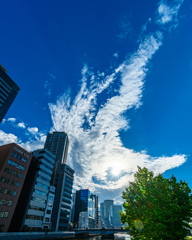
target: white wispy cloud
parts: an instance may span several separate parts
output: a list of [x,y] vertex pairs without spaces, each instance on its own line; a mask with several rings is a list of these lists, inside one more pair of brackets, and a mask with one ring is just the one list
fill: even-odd
[[12,122],[12,123],[16,121],[16,118],[9,118],[6,120],[11,122]]
[[38,128],[36,127],[28,127],[27,130],[32,134],[37,134],[38,132]]
[[0,131],[0,145],[3,145],[13,143],[13,142],[16,143],[18,142],[18,137],[11,133],[6,133],[1,130]]
[[167,2],[165,1],[161,1],[158,8],[158,17],[156,21],[158,24],[163,25],[164,25],[171,22],[175,24],[175,28],[177,25],[177,18],[178,12],[184,0],[175,0],[177,1],[172,1],[171,5],[167,4]]
[[20,123],[19,122],[17,126],[21,128],[26,128],[25,123],[23,122]]
[[[49,103],[49,106],[53,122],[53,126],[52,130],[60,131],[64,131],[68,133],[70,142],[69,147],[68,162],[76,171],[76,179],[75,177],[76,188],[80,187],[87,188],[98,193],[105,191],[105,195],[110,194],[112,198],[124,188],[133,177],[133,173],[137,170],[137,165],[143,167],[145,166],[156,173],[162,173],[168,169],[176,167],[186,162],[186,155],[176,155],[169,157],[162,156],[158,158],[152,157],[144,151],[138,152],[123,147],[119,134],[120,130],[126,130],[130,127],[129,120],[124,117],[124,113],[131,108],[137,108],[142,105],[142,93],[144,85],[144,81],[147,71],[147,64],[162,44],[162,32],[157,32],[146,37],[144,41],[139,46],[137,51],[133,53],[131,57],[125,61],[101,82],[91,81],[93,74],[87,74],[89,70],[86,64],[82,71],[81,88],[78,94],[71,104],[70,94],[68,93],[58,98],[56,104]],[[114,96],[106,100],[103,105],[98,106],[99,94],[106,90],[117,78],[121,83],[120,87]],[[117,164],[122,166],[122,177],[114,179],[110,174],[111,168]]]

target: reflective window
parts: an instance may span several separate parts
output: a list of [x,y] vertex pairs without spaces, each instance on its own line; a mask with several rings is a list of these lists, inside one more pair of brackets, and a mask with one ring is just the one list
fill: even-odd
[[39,207],[31,205],[30,204],[29,209],[40,211],[44,211],[44,208]]
[[45,185],[41,183],[37,182],[36,183],[37,185],[42,187],[48,189],[48,186]]
[[28,215],[27,214],[26,219],[37,220],[43,220],[43,217],[32,215]]
[[5,188],[0,187],[0,193],[3,193],[15,196],[16,195],[16,191],[12,191]]
[[34,201],[41,202],[39,203],[44,203],[45,205],[46,201],[45,200],[40,198],[34,197],[30,198]]
[[0,218],[7,218],[8,216],[8,212],[5,212],[1,211],[0,214]]
[[45,218],[45,222],[49,222],[51,220],[49,218]]
[[27,163],[27,159],[24,158],[14,152],[13,151],[11,155],[20,160],[26,163]]
[[46,178],[40,175],[38,175],[38,179],[39,178],[49,183],[51,183],[49,182],[51,181]]
[[24,171],[25,167],[22,166],[10,160],[8,160],[8,164],[9,164],[23,171]]
[[22,178],[22,174],[19,173],[8,168],[5,168],[4,172],[5,172],[11,175],[15,176],[19,178]]
[[16,180],[11,180],[4,177],[1,177],[0,180],[2,182],[4,182],[11,185],[18,186],[19,186],[19,182],[14,181]]
[[53,175],[44,170],[40,168],[39,171],[49,176]]
[[42,195],[47,196],[47,193],[43,192],[39,190],[35,189],[35,192]]
[[0,205],[6,205],[11,206],[13,202],[14,201],[10,201],[5,199],[0,199]]

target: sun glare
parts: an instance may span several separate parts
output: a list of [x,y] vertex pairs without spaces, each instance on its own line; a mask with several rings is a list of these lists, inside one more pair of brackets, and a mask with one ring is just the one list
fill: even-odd
[[119,175],[124,168],[125,167],[121,164],[114,162],[116,163],[111,164],[111,169],[112,167],[111,171],[112,175],[117,176]]

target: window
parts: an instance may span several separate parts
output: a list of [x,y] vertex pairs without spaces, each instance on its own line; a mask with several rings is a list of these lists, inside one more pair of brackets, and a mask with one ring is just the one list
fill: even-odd
[[32,197],[32,200],[35,201],[42,203],[46,204],[44,203],[47,202],[43,199],[41,199],[36,197]]
[[14,152],[13,151],[11,155],[20,160],[26,163],[27,163],[27,159],[24,158]]
[[11,206],[13,202],[13,201],[6,200],[4,199],[0,199],[0,205],[6,205]]
[[49,218],[45,218],[45,222],[49,222],[51,220]]
[[16,195],[16,191],[12,191],[5,188],[1,188],[0,186],[0,193],[3,193],[15,196]]
[[2,212],[1,210],[0,214],[0,218],[7,218],[8,216],[8,212]]
[[47,196],[47,193],[43,192],[39,190],[35,189],[35,192],[42,195]]
[[48,207],[52,207],[52,203],[48,203]]
[[50,201],[51,200],[54,200],[54,197],[53,196],[49,196]]
[[41,165],[52,171],[53,167],[50,167],[44,163],[41,163]]
[[19,186],[19,182],[14,181],[16,180],[11,180],[4,177],[1,177],[0,180],[1,181],[11,185],[18,186]]
[[40,211],[44,211],[44,208],[39,207],[31,205],[30,204],[29,209]]
[[52,165],[55,164],[53,162],[44,157],[40,158],[43,159]]
[[5,172],[11,175],[15,176],[19,178],[22,178],[22,174],[19,173],[8,168],[5,168],[4,172]]
[[66,182],[67,181],[72,184],[73,184],[73,180],[66,176],[65,180],[66,178]]
[[32,215],[28,215],[27,214],[26,219],[37,220],[43,220],[43,217]]
[[42,187],[48,189],[48,186],[45,185],[41,183],[37,182],[36,183],[37,185]]
[[22,166],[10,160],[8,160],[8,164],[9,164],[23,171],[24,171],[25,167]]
[[49,183],[51,183],[49,182],[51,181],[46,178],[39,175],[38,174],[38,178],[39,178]]
[[0,225],[0,232],[3,232],[4,226],[5,225]]
[[40,170],[38,170],[45,174],[49,176],[53,175],[44,170],[40,168]]
[[51,210],[47,210],[46,214],[51,214]]

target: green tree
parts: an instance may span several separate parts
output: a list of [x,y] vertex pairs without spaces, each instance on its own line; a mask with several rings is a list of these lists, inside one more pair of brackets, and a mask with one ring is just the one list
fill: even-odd
[[190,189],[185,181],[180,181],[179,184],[174,176],[169,179],[164,178],[161,174],[154,177],[153,172],[148,171],[147,168],[143,168],[138,167],[138,172],[135,173],[134,178],[135,176],[134,182],[129,182],[129,187],[122,193],[122,197],[125,201],[123,205],[125,212],[120,211],[120,215],[122,223],[127,223],[126,229],[131,229],[131,234],[132,239],[144,240],[184,240],[192,228],[189,224],[192,213],[192,197]]

